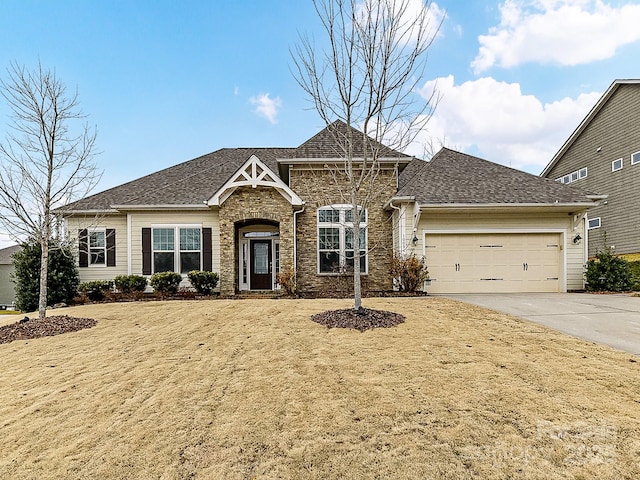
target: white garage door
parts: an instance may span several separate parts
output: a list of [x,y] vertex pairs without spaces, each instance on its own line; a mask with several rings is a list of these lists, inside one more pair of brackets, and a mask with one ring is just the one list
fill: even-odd
[[427,289],[429,293],[498,293],[521,292],[560,292],[561,262],[560,233],[505,234],[426,234],[426,260],[432,284]]

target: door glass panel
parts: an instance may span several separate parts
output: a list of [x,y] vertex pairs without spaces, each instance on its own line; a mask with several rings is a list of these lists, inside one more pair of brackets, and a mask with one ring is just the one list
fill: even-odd
[[269,245],[266,243],[255,243],[253,246],[253,270],[254,274],[269,274],[269,255],[268,253],[269,249]]

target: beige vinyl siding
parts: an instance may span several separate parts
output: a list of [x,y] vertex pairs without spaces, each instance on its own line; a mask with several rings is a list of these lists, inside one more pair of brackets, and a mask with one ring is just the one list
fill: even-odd
[[[631,154],[640,151],[640,84],[624,84],[619,86],[612,96],[603,106],[556,164],[547,174],[548,178],[555,179],[583,167],[588,167],[588,176],[570,185],[593,192],[610,196],[602,204],[589,210],[589,218],[601,217],[602,227],[589,231],[589,255],[592,256],[605,247],[605,233],[607,246],[615,246],[615,253],[631,253],[640,252],[640,238],[637,234],[637,227],[640,223],[640,196],[637,191],[640,186],[640,164],[631,165]],[[619,158],[623,158],[623,168],[614,173],[611,168],[611,162]]]
[[92,280],[112,280],[116,275],[127,275],[127,222],[126,215],[107,215],[99,217],[87,217],[79,216],[68,218],[66,224],[69,238],[73,240],[74,250],[77,257],[78,251],[78,231],[84,229],[101,228],[115,229],[116,233],[116,267],[94,266],[79,268],[79,277],[81,282],[86,282]]
[[204,228],[212,228],[212,270],[215,272],[220,272],[220,233],[218,211],[204,211],[200,212],[180,211],[173,212],[159,211],[143,212],[130,212],[131,224],[131,274],[142,275],[142,228],[151,228],[156,225],[200,225]]
[[15,293],[14,284],[11,279],[11,275],[13,274],[15,270],[13,264],[0,264],[0,305],[8,305],[12,303],[15,299]]
[[421,216],[418,228],[418,243],[415,247],[416,253],[427,254],[424,239],[427,234],[455,233],[464,234],[486,234],[490,233],[511,234],[536,234],[549,233],[557,235],[558,241],[562,242],[559,247],[559,278],[558,291],[583,289],[583,271],[585,260],[585,247],[583,241],[578,244],[573,244],[573,239],[577,233],[584,239],[584,223],[580,218],[576,218],[565,213],[522,213],[516,214],[494,213],[447,213],[424,211]]

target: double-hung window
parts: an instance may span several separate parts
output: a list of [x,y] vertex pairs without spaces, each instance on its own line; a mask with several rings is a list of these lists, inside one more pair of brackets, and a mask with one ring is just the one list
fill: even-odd
[[106,252],[107,248],[106,239],[106,230],[97,230],[89,232],[89,266],[106,266]]
[[[319,208],[318,213],[318,273],[337,273],[347,270],[352,270],[354,266],[355,252],[355,228],[353,210],[350,205],[335,205]],[[360,271],[366,274],[368,265],[367,258],[367,213],[365,209],[360,209],[360,233],[359,237]]]
[[201,270],[201,228],[197,227],[157,227],[153,229],[153,273],[169,271],[174,271],[182,274],[186,274],[192,270]]

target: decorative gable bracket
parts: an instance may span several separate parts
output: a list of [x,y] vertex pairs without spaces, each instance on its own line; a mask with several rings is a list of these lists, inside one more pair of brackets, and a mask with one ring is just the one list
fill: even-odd
[[237,188],[249,186],[255,188],[259,186],[264,187],[274,188],[290,203],[294,206],[300,206],[304,204],[303,200],[292,190],[264,163],[257,156],[252,155],[211,198],[206,202],[210,206],[221,206],[233,193]]

